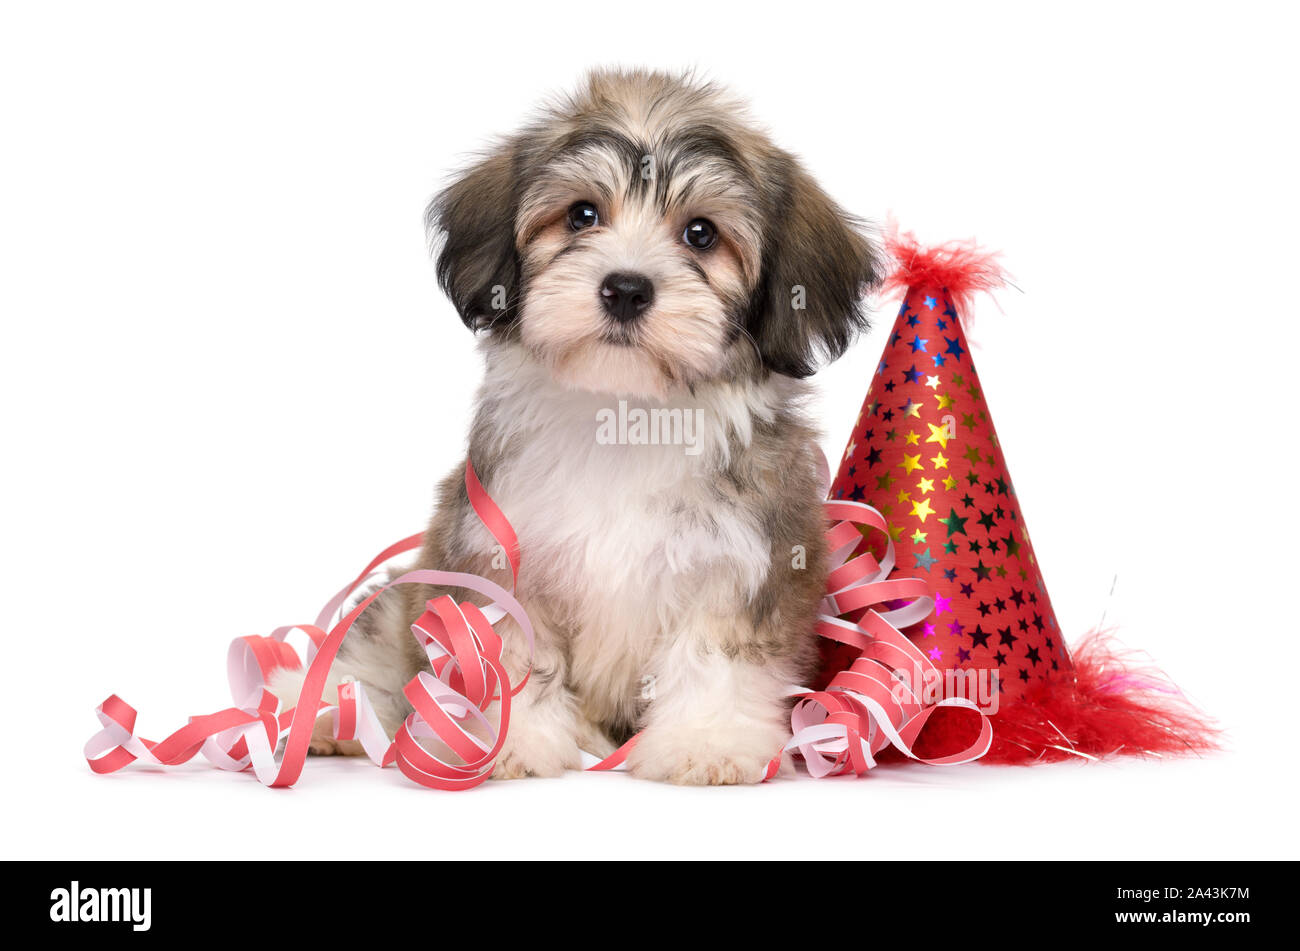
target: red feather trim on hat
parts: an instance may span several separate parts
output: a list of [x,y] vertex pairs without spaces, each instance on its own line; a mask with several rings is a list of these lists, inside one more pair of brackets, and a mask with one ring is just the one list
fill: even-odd
[[[1200,754],[1220,749],[1221,731],[1183,695],[1164,673],[1153,667],[1135,663],[1134,652],[1124,650],[1105,632],[1093,631],[1071,650],[1074,678],[1045,682],[1021,697],[1003,704],[992,717],[995,738],[982,763],[989,764],[1027,765],[1078,758],[1096,759],[1119,754],[1143,756]],[[943,711],[932,717],[915,744],[914,753],[925,758],[942,756],[970,745],[978,728],[958,711]]]
[[1008,285],[1007,274],[998,263],[999,254],[981,249],[972,238],[923,248],[911,231],[900,232],[893,221],[888,224],[884,237],[886,253],[894,260],[894,267],[881,285],[881,298],[886,299],[897,293],[906,293],[910,287],[939,287],[947,291],[964,326],[969,329],[974,295],[992,292]]

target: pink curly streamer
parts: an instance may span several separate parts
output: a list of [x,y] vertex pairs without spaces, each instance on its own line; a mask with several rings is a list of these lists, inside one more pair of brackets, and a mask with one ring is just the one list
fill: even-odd
[[[410,570],[372,592],[326,632],[330,617],[391,558],[420,547],[423,537],[415,534],[382,551],[323,607],[315,623],[280,627],[266,637],[240,637],[231,643],[228,674],[235,706],[190,721],[160,742],[135,735],[136,710],[113,694],[95,710],[103,728],[85,744],[84,755],[94,773],[111,773],[135,761],[164,766],[179,765],[200,754],[222,770],[251,770],[265,786],[290,787],[301,775],[316,719],[333,713],[336,740],[357,740],[376,766],[396,765],[405,776],[425,787],[450,790],[469,789],[488,779],[509,730],[510,700],[527,683],[528,673],[513,687],[501,662],[502,642],[492,624],[507,616],[515,619],[532,649],[534,633],[526,612],[509,591],[477,575],[429,570]],[[976,760],[988,750],[993,735],[989,721],[970,700],[950,697],[928,705],[895,676],[901,670],[934,671],[933,663],[898,630],[925,617],[934,604],[922,579],[890,579],[895,560],[892,539],[881,562],[859,548],[863,539],[859,525],[886,532],[886,519],[869,505],[829,500],[824,507],[833,524],[827,533],[833,563],[817,632],[861,649],[859,657],[821,692],[792,687],[792,740],[767,764],[764,781],[778,774],[784,751],[798,751],[813,777],[867,772],[886,743],[931,765],[952,765]],[[468,588],[492,600],[486,609],[445,596],[430,600],[411,630],[426,652],[432,672],[421,672],[403,689],[414,710],[389,740],[358,681],[340,684],[334,705],[321,700],[329,669],[345,637],[365,609],[386,590],[406,583]],[[982,718],[980,738],[965,751],[937,759],[919,759],[909,748],[933,711],[945,705],[975,709]],[[516,534],[467,463],[466,486],[474,510],[508,557],[513,585],[519,574],[520,556]],[[284,712],[265,685],[275,668],[308,668],[297,704]],[[634,737],[590,770],[619,769],[636,742]],[[461,760],[457,763],[431,753],[419,740],[436,738]],[[499,727],[494,727],[485,713],[492,702],[500,702]],[[875,606],[903,600],[910,603],[880,612]],[[841,616],[858,613],[856,622]]]
[[[859,648],[861,652],[849,668],[834,677],[824,691],[799,691],[792,715],[792,737],[785,749],[798,751],[812,776],[821,777],[850,772],[860,776],[876,765],[875,755],[890,744],[912,759],[931,765],[955,765],[974,761],[987,753],[992,741],[991,721],[975,703],[963,697],[949,697],[927,704],[912,687],[922,684],[927,674],[938,674],[931,660],[899,630],[926,617],[934,605],[924,580],[889,578],[895,563],[894,545],[882,513],[862,503],[832,500],[824,503],[828,517],[837,521],[827,533],[833,565],[817,630],[824,637]],[[923,760],[910,749],[930,716],[942,706],[972,709],[981,719],[980,737],[966,749],[944,757]],[[880,563],[867,551],[858,552],[864,537],[859,525],[886,533],[887,547]],[[898,601],[910,602],[898,607],[877,611],[877,607]],[[860,612],[856,622],[842,617]],[[910,685],[906,678],[907,673],[917,677]]]
[[[301,774],[317,717],[335,713],[334,737],[340,740],[358,740],[371,760],[381,767],[395,763],[405,776],[426,787],[453,790],[473,787],[488,778],[508,731],[511,699],[528,679],[513,688],[501,662],[502,643],[488,619],[514,618],[532,650],[534,632],[526,612],[510,592],[483,577],[463,573],[428,570],[408,571],[374,591],[325,632],[329,617],[390,558],[419,548],[423,538],[416,534],[385,549],[323,608],[315,623],[277,628],[269,637],[238,637],[230,647],[228,671],[235,706],[195,719],[158,743],[135,736],[136,711],[114,694],[96,709],[103,729],[88,741],[83,751],[93,772],[110,773],[136,760],[156,765],[175,766],[201,754],[220,769],[253,770],[259,781],[271,787],[291,786]],[[389,742],[359,682],[341,683],[335,705],[321,701],[328,672],[342,642],[363,611],[386,590],[405,583],[467,588],[491,599],[486,610],[445,596],[433,599],[411,629],[426,651],[433,673],[421,672],[403,690],[414,709]],[[518,542],[513,529],[480,485],[471,465],[466,467],[466,486],[476,513],[508,556],[513,582],[519,570]],[[307,671],[297,704],[289,710],[278,712],[278,701],[264,686],[277,667],[297,668],[305,664]],[[436,756],[418,742],[423,738],[436,738],[455,753],[460,763]],[[485,711],[493,701],[500,701],[500,728],[494,728]],[[301,657],[288,640],[295,631],[307,636]],[[274,752],[284,739],[282,754]]]

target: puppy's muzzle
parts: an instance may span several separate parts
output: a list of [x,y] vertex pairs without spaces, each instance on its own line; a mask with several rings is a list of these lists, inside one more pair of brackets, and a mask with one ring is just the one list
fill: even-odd
[[633,322],[650,306],[654,298],[654,287],[650,279],[641,274],[617,272],[607,275],[599,291],[605,311],[616,321],[625,324]]

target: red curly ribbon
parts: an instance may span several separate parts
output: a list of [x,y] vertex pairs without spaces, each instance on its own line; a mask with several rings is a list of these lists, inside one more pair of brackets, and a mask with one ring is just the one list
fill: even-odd
[[[110,773],[136,761],[171,767],[201,755],[223,770],[253,770],[259,781],[274,788],[293,785],[302,773],[316,719],[333,713],[336,740],[357,740],[376,766],[396,765],[405,776],[425,787],[452,790],[472,788],[488,778],[508,734],[512,698],[524,687],[532,666],[513,688],[501,660],[503,644],[492,624],[512,616],[528,641],[531,659],[534,633],[526,612],[509,591],[477,575],[423,569],[408,571],[371,592],[326,632],[330,619],[389,559],[419,548],[423,537],[415,534],[383,550],[323,607],[315,623],[280,627],[267,636],[236,637],[228,654],[228,674],[235,706],[192,720],[159,743],[135,735],[136,711],[114,694],[96,709],[103,728],[85,744],[84,755],[95,773]],[[832,568],[817,632],[860,649],[860,656],[821,692],[793,688],[792,739],[767,765],[763,780],[776,776],[785,750],[798,750],[815,778],[851,770],[860,775],[875,765],[874,756],[888,743],[917,760],[909,747],[935,709],[945,706],[974,708],[982,717],[980,739],[960,753],[921,762],[944,766],[982,757],[992,740],[991,724],[970,700],[952,697],[925,704],[900,676],[909,668],[920,674],[936,671],[930,660],[898,630],[927,616],[933,605],[924,580],[889,578],[895,564],[892,539],[881,562],[859,548],[863,539],[859,526],[886,532],[885,518],[871,507],[854,502],[825,502]],[[491,600],[485,609],[444,596],[430,600],[412,628],[431,665],[405,685],[404,694],[414,709],[390,741],[358,681],[340,683],[334,705],[321,700],[331,663],[359,616],[384,592],[403,583],[467,588]],[[517,534],[467,463],[465,478],[471,507],[507,555],[513,588],[521,566]],[[297,705],[283,712],[265,686],[275,669],[307,669]],[[590,770],[620,769],[637,740],[635,736]],[[437,755],[419,741],[432,739],[455,756]],[[500,702],[497,727],[486,714],[492,702]],[[907,603],[881,611],[876,606],[900,601]]]
[[[385,549],[356,578],[325,605],[315,624],[283,626],[266,637],[240,637],[232,643],[227,667],[235,706],[194,719],[159,743],[135,735],[136,711],[114,694],[96,709],[103,729],[86,743],[84,753],[93,772],[110,773],[136,760],[167,766],[183,763],[200,754],[222,769],[253,770],[260,782],[273,787],[290,786],[301,776],[316,718],[334,713],[336,740],[359,740],[370,759],[380,766],[395,764],[404,775],[429,788],[465,789],[483,782],[490,774],[509,727],[510,699],[524,684],[513,689],[501,662],[502,642],[491,623],[512,616],[532,648],[534,633],[526,612],[509,591],[484,578],[471,574],[430,570],[410,570],[373,591],[326,632],[327,620],[390,558],[419,548],[423,538],[416,534]],[[386,590],[405,583],[467,588],[491,599],[487,609],[444,596],[432,600],[412,628],[425,649],[434,673],[420,672],[403,690],[414,709],[389,742],[359,682],[341,683],[336,705],[321,700],[329,669],[343,641],[361,614]],[[519,570],[519,545],[513,530],[467,464],[466,484],[471,504],[495,540],[505,549],[514,582]],[[297,668],[308,668],[296,706],[282,713],[265,684],[277,667]],[[418,741],[434,738],[459,758],[459,762],[433,754]],[[485,712],[492,701],[500,704],[499,726],[494,727]]]
[[[927,676],[939,673],[930,660],[899,630],[928,616],[934,604],[927,584],[922,579],[889,577],[895,566],[895,551],[883,514],[862,503],[832,500],[824,503],[826,514],[834,523],[827,533],[832,567],[817,631],[823,636],[859,649],[861,654],[822,691],[799,691],[791,717],[793,737],[785,749],[800,752],[812,777],[822,777],[851,771],[859,776],[876,765],[875,755],[890,744],[911,758],[932,765],[954,765],[979,759],[992,743],[992,723],[974,702],[962,697],[947,697],[927,703],[918,691]],[[965,750],[940,758],[922,759],[910,749],[930,716],[940,707],[959,707],[974,710],[981,718],[980,737]],[[869,551],[858,551],[865,537],[860,527],[884,532],[887,542],[883,559],[879,563]]]

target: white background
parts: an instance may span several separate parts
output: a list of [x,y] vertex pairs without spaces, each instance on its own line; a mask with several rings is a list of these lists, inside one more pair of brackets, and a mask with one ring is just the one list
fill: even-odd
[[[1297,223],[1294,14],[1283,5],[831,4],[273,4],[8,4],[0,21],[0,312],[3,316],[4,837],[5,858],[610,856],[1065,857],[1297,857],[1295,738],[1295,272]],[[362,761],[313,760],[290,792],[198,764],[166,775],[136,768],[95,778],[80,759],[98,701],[115,691],[142,711],[140,731],[154,738],[227,702],[223,658],[229,638],[304,619],[383,544],[424,527],[434,482],[459,460],[479,368],[470,337],[436,289],[422,231],[422,208],[439,183],[492,134],[513,128],[543,92],[572,85],[584,67],[605,63],[696,66],[751,98],[755,112],[848,209],[878,220],[891,211],[928,241],[973,236],[1002,251],[1019,288],[979,307],[976,359],[1063,628],[1080,634],[1106,615],[1129,645],[1144,648],[1229,731],[1229,752],[1202,760],[1043,767],[883,770],[863,780],[779,782],[756,788],[676,789],[605,774],[494,784],[460,795],[428,792]],[[893,315],[887,306],[874,331],[819,378],[827,455],[839,457]]]

